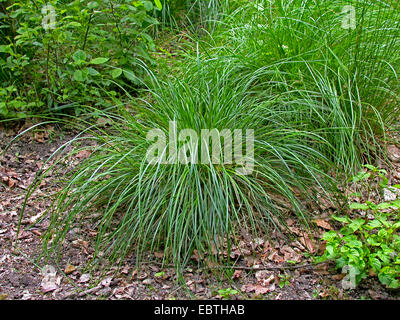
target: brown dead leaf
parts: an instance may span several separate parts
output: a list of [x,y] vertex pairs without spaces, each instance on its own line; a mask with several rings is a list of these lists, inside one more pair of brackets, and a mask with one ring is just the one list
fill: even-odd
[[252,256],[246,256],[244,259],[248,267],[253,267],[257,262],[257,258],[256,258]]
[[160,271],[159,267],[158,267],[154,265],[150,265],[149,267],[152,271],[157,273],[158,272]]
[[90,274],[86,273],[87,274],[82,274],[78,281],[80,283],[87,283],[90,279],[90,277],[91,279]]
[[294,220],[289,218],[289,219],[286,220],[286,224],[289,226],[293,226],[295,222]]
[[263,295],[273,290],[270,289],[270,288],[259,285],[247,284],[249,285],[244,285],[241,287],[241,291],[246,293],[250,293],[253,292],[257,295]]
[[23,240],[29,238],[29,235],[31,234],[27,233],[29,232],[23,231],[19,233],[18,238],[19,240]]
[[198,250],[194,249],[193,252],[193,256],[192,254],[191,259],[196,260],[194,261],[199,262],[199,259]]
[[390,160],[394,162],[400,162],[400,149],[396,147],[398,146],[393,145],[389,145],[387,148],[387,153]]
[[278,251],[275,251],[271,253],[268,257],[269,260],[277,263],[283,263],[285,261],[283,257],[278,254]]
[[53,291],[57,289],[61,279],[56,277],[56,271],[54,267],[49,265],[47,265],[43,267],[42,272],[43,277],[41,283],[41,287],[43,292],[45,293]]
[[243,270],[235,270],[234,275],[233,273],[232,279],[239,279],[241,277],[242,273]]
[[105,118],[103,117],[99,117],[96,122],[97,125],[101,126],[105,126],[111,122],[110,119]]
[[301,243],[306,249],[312,253],[315,253],[315,248],[312,242],[309,237],[306,233],[303,233],[303,237],[302,235],[299,239]]
[[72,241],[71,245],[77,248],[81,248],[84,254],[87,255],[88,255],[88,246],[89,248],[88,242],[81,239],[77,239],[77,240]]
[[319,265],[314,269],[314,273],[321,275],[328,275],[332,273],[329,270],[329,265],[326,263],[324,263]]
[[85,159],[89,157],[91,155],[92,151],[86,150],[81,150],[81,151],[77,153],[76,158],[77,158],[81,160]]
[[263,286],[265,287],[270,285],[273,282],[275,282],[276,276],[273,274],[271,274],[267,277],[259,279],[258,283]]
[[136,270],[135,269],[136,273],[135,274],[138,280],[143,280],[147,278],[148,276],[148,274],[147,273],[143,271],[139,273],[138,274]]
[[335,274],[337,275],[333,275],[332,278],[333,280],[337,281],[341,281],[346,275],[347,274]]
[[318,251],[317,251],[319,255],[321,255],[325,252],[326,248],[326,241],[322,241],[324,242],[321,242],[318,248]]
[[64,271],[66,275],[67,274],[68,275],[72,273],[76,270],[76,267],[72,265],[67,265],[67,266]]
[[9,188],[12,188],[16,185],[17,181],[11,178],[8,178],[8,184]]
[[208,258],[205,258],[204,260],[205,262],[208,267],[208,268],[213,269],[217,267],[218,266],[216,262]]
[[271,271],[265,270],[260,270],[255,273],[255,278],[256,276],[257,281],[261,281],[266,279],[270,277],[272,273]]
[[44,143],[44,140],[45,136],[44,132],[36,132],[34,135],[34,140],[38,142],[39,143]]
[[0,294],[0,300],[7,300],[8,296],[8,294]]
[[110,287],[111,283],[113,279],[113,277],[108,277],[104,279],[101,282],[101,284],[102,286],[107,288]]
[[285,245],[280,249],[280,253],[283,254],[284,257],[283,257],[285,261],[292,260],[298,262],[300,262],[302,258],[303,257],[294,250],[294,249],[287,245]]
[[250,245],[252,250],[254,251],[255,250],[259,247],[263,246],[264,242],[264,239],[260,238],[255,238],[254,240],[250,241]]
[[369,272],[369,276],[373,277],[377,276],[377,275],[373,269],[370,269]]
[[320,294],[319,292],[319,297],[324,298],[326,298],[330,296],[330,292],[329,289],[327,289],[323,290]]
[[121,273],[127,275],[129,272],[129,266],[127,265],[125,265],[121,271]]
[[328,222],[322,219],[316,219],[313,221],[317,224],[316,225],[326,230],[332,230],[332,228]]
[[232,250],[230,254],[230,258],[233,259],[239,259],[237,258],[241,257],[241,251],[238,249],[234,249],[236,250]]
[[92,237],[96,237],[97,235],[97,231],[91,230],[93,231],[90,231],[89,230],[88,235]]
[[42,235],[40,231],[36,230],[31,230],[32,233],[40,237]]
[[303,232],[298,228],[293,226],[290,226],[289,229],[290,231],[299,236],[301,236]]

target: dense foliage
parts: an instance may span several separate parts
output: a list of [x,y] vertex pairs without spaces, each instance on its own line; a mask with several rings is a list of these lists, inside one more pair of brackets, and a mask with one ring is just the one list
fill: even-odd
[[[380,150],[376,140],[384,135],[383,127],[396,122],[400,115],[399,102],[399,78],[400,58],[397,53],[400,49],[400,8],[398,2],[369,0],[347,1],[293,0],[295,1],[265,1],[245,2],[224,19],[218,32],[212,34],[212,43],[217,45],[217,53],[225,61],[236,65],[238,74],[251,74],[259,85],[260,90],[272,92],[288,102],[288,112],[294,103],[316,106],[311,116],[314,120],[322,117],[325,121],[319,129],[334,128],[337,130],[326,132],[325,137],[335,148],[331,157],[342,166],[355,169],[362,161],[360,157]],[[351,25],[351,10],[354,10],[354,25]]]
[[[106,1],[67,1],[59,0],[49,1],[39,0],[37,1],[2,1],[3,9],[0,18],[4,23],[2,30],[2,42],[0,48],[0,78],[1,82],[0,95],[0,117],[25,117],[36,113],[52,112],[89,105],[104,108],[113,104],[113,98],[129,88],[140,86],[143,75],[143,69],[136,66],[143,61],[149,65],[154,62],[150,55],[155,48],[152,36],[152,27],[158,23],[153,14],[159,9],[153,1],[110,0]],[[54,22],[50,17],[54,13]]]
[[[397,2],[375,0],[335,1],[316,0],[234,1],[211,0],[183,1],[50,1],[57,10],[56,28],[43,29],[38,11],[46,3],[42,1],[11,2],[0,18],[8,23],[1,29],[4,35],[0,49],[2,86],[0,112],[3,117],[25,116],[33,112],[65,112],[71,108],[78,113],[83,106],[106,119],[107,127],[75,118],[74,126],[81,123],[85,139],[79,136],[68,144],[78,145],[62,160],[89,148],[90,156],[60,180],[63,188],[57,195],[48,213],[51,221],[45,240],[45,249],[59,250],[69,229],[80,222],[94,207],[101,213],[95,224],[97,229],[96,253],[105,253],[114,261],[125,256],[134,247],[139,260],[147,250],[165,249],[165,260],[171,260],[178,267],[185,265],[195,251],[202,257],[218,258],[221,251],[229,251],[242,231],[267,234],[273,228],[283,231],[285,224],[284,214],[296,215],[301,222],[308,226],[310,215],[308,205],[331,191],[333,174],[336,178],[353,173],[366,161],[373,161],[384,156],[381,147],[385,140],[385,130],[399,119],[399,88],[400,11]],[[254,166],[251,176],[238,172],[234,165],[223,163],[146,163],[146,156],[151,144],[147,136],[151,129],[168,136],[171,122],[176,122],[178,130],[189,129],[199,136],[202,129],[254,131]],[[363,244],[354,238],[369,228],[366,222],[350,232],[342,233],[364,250]],[[329,239],[336,242],[329,247],[335,250],[334,258],[347,247],[332,233]],[[379,241],[393,241],[389,227],[382,223],[389,237]],[[183,157],[201,145],[190,144]],[[34,182],[28,196],[39,184],[45,173]],[[174,146],[166,144],[161,154]],[[210,145],[206,143],[208,154],[213,154]],[[362,261],[356,267],[367,270]],[[164,44],[166,34],[173,40]],[[185,53],[179,46],[185,42]],[[153,65],[162,59],[164,64]],[[342,220],[352,226],[351,220]]]
[[348,274],[348,280],[354,288],[361,280],[366,278],[370,275],[377,275],[382,284],[394,289],[400,288],[400,260],[399,256],[400,248],[400,222],[399,218],[400,210],[400,199],[375,203],[368,199],[371,192],[378,185],[382,193],[384,189],[400,190],[400,185],[389,186],[385,170],[380,170],[368,164],[366,171],[362,171],[351,180],[358,183],[361,181],[365,184],[368,195],[365,203],[356,202],[350,203],[350,209],[357,212],[346,216],[333,216],[342,226],[339,232],[333,231],[326,232],[323,237],[326,242],[325,254],[317,260],[322,261],[329,259],[335,260],[337,268]]

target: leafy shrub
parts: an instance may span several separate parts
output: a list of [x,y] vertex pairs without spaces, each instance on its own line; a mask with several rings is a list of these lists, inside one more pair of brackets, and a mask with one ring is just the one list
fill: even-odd
[[[112,104],[112,99],[124,90],[140,86],[144,75],[143,68],[137,67],[142,61],[150,64],[154,63],[149,53],[155,49],[151,31],[152,26],[158,23],[153,16],[153,10],[159,10],[153,1],[108,0],[104,1],[55,0],[51,1],[39,0],[35,1],[15,1],[7,8],[7,14],[3,14],[1,18],[14,27],[6,42],[0,46],[0,62],[2,69],[0,76],[6,80],[1,87],[9,93],[0,95],[0,116],[6,117],[25,116],[27,112],[57,111],[76,105],[96,105],[104,108]],[[48,18],[50,11],[46,11],[46,5],[52,5],[56,14],[56,23],[45,30],[41,22],[51,22]]]
[[[331,259],[336,261],[336,267],[339,269],[347,268],[350,273],[350,277],[354,276],[354,284],[357,284],[371,274],[377,275],[381,283],[390,288],[400,288],[400,223],[399,219],[400,209],[400,199],[390,201],[377,203],[370,201],[363,203],[355,202],[350,204],[350,208],[354,211],[362,212],[362,214],[353,214],[353,217],[347,216],[338,217],[338,216],[331,217],[340,223],[342,227],[339,232],[333,231],[326,232],[322,237],[326,242],[326,249],[323,255],[317,261],[323,261]],[[362,181],[371,183],[377,178],[379,179],[379,184],[381,188],[388,188],[386,174],[385,170],[379,170],[372,166],[367,166],[368,171],[362,171],[352,179],[356,182]],[[396,189],[400,189],[400,185],[395,185],[390,188]]]

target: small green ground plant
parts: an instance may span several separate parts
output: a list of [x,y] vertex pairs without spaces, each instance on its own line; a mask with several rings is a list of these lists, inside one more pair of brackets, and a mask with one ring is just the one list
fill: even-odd
[[[364,202],[354,202],[350,204],[351,215],[343,216],[332,216],[342,226],[340,230],[327,232],[322,236],[326,243],[326,249],[323,255],[317,261],[335,260],[336,268],[348,273],[349,280],[355,285],[370,275],[376,275],[381,283],[390,288],[396,289],[400,288],[400,198],[392,201],[383,201],[378,203],[368,200]],[[400,185],[388,186],[387,171],[368,165],[366,171],[362,171],[353,178],[352,182],[367,184],[368,199],[371,188],[399,190]]]
[[220,289],[217,291],[218,295],[222,297],[222,298],[228,300],[233,298],[231,297],[233,297],[239,293],[237,290],[231,288],[227,288],[225,289]]

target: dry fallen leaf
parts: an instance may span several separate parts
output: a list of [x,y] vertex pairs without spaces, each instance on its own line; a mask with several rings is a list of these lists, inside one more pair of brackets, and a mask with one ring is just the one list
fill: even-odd
[[315,273],[321,275],[328,275],[332,273],[329,270],[329,265],[326,263],[322,263],[324,264],[321,264],[315,267],[314,272]]
[[51,279],[44,278],[41,283],[41,285],[43,293],[45,293],[53,291],[57,289],[58,287],[55,282]]
[[278,277],[273,274],[271,274],[268,278],[264,279],[263,279],[260,281],[259,282],[262,286],[266,286],[270,285],[272,281],[273,281]]
[[12,188],[16,185],[17,181],[11,178],[8,178],[8,185],[11,189]]
[[71,265],[67,265],[67,267],[66,267],[64,272],[66,272],[64,273],[68,275],[70,274],[76,270],[76,267],[75,267]]
[[106,278],[101,281],[101,285],[107,288],[108,287],[109,287],[111,283],[113,278],[111,277],[107,277],[109,278]]
[[137,269],[136,269],[132,272],[131,279],[132,280],[136,277],[137,271]]
[[285,262],[286,261],[290,260],[294,261],[299,262],[302,260],[302,256],[296,252],[293,248],[287,245],[285,245],[280,249],[280,253],[283,254]]
[[323,290],[320,294],[319,292],[319,297],[324,298],[326,298],[330,296],[330,291],[327,289]]
[[400,162],[400,149],[396,147],[398,146],[393,145],[389,145],[387,148],[387,152],[389,159],[395,162]]
[[239,259],[237,258],[241,257],[241,253],[240,249],[234,249],[236,250],[232,250],[230,254],[230,258],[233,259]]
[[265,270],[260,270],[262,271],[257,271],[255,274],[255,276],[257,280],[257,281],[261,281],[266,279],[270,277],[272,273],[271,271]]
[[318,248],[318,251],[317,251],[319,255],[321,255],[325,252],[326,248],[327,241],[326,243],[326,241],[322,241],[324,242],[321,242]]
[[234,275],[233,273],[232,279],[239,279],[241,277],[242,273],[243,270],[235,270]]
[[43,279],[42,279],[41,283],[42,291],[45,293],[53,291],[57,289],[58,288],[56,275],[56,271],[54,267],[49,265],[46,265],[42,270]]
[[162,252],[155,252],[154,254],[156,258],[161,259],[163,259],[164,255],[164,253]]
[[339,281],[343,279],[346,275],[347,274],[342,273],[344,274],[337,274],[332,276],[332,279],[336,281]]
[[121,271],[121,273],[127,275],[129,273],[129,269],[130,269],[128,265],[125,265]]
[[275,251],[271,253],[268,257],[269,260],[274,262],[277,263],[283,263],[285,261],[283,257],[278,254],[278,251]]
[[247,284],[249,285],[244,285],[241,287],[241,291],[246,293],[255,292],[256,295],[262,295],[267,293],[273,291],[274,288],[265,287],[260,285],[259,285]]
[[8,296],[8,294],[0,294],[0,300],[7,300]]
[[289,218],[289,219],[286,220],[286,224],[289,226],[293,226],[295,222],[294,220]]
[[37,132],[34,134],[34,138],[37,142],[41,143],[44,143],[44,139],[45,135],[44,132]]
[[99,117],[96,122],[96,124],[100,126],[104,126],[110,123],[111,122],[110,119],[105,118],[103,117]]
[[77,158],[82,160],[85,159],[89,157],[91,153],[91,151],[87,150],[82,150],[76,155],[76,159]]
[[303,233],[303,237],[302,235],[299,239],[302,244],[303,245],[304,245],[306,249],[312,253],[315,253],[315,248],[312,242],[306,233]]
[[141,282],[146,285],[150,285],[155,281],[153,279],[149,278],[146,279]]
[[78,282],[81,283],[87,283],[90,279],[90,275],[88,274],[82,274]]
[[328,222],[322,219],[316,219],[313,221],[317,224],[316,225],[324,229],[328,230],[332,230],[332,228]]
[[244,259],[248,267],[253,267],[257,262],[257,258],[252,256],[246,256]]

